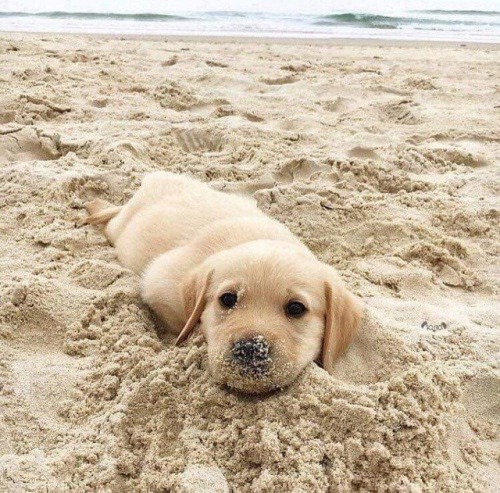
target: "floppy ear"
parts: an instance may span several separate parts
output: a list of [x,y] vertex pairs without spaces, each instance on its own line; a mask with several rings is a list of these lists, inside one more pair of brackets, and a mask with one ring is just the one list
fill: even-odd
[[206,294],[212,278],[214,270],[205,275],[201,275],[195,271],[183,284],[182,289],[182,297],[184,301],[184,305],[187,321],[185,325],[175,341],[175,345],[178,346],[187,339],[199,322],[206,305]]
[[321,357],[321,361],[324,369],[331,374],[334,362],[346,349],[360,325],[363,313],[361,303],[350,293],[342,286],[334,290],[329,282],[325,282],[325,294],[326,304],[325,327]]

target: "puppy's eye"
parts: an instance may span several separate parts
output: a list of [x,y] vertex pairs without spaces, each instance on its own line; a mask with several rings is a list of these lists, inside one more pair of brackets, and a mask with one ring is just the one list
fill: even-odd
[[232,308],[236,305],[237,301],[237,295],[234,293],[229,292],[222,294],[219,299],[222,306],[226,308]]
[[297,318],[302,316],[307,310],[305,306],[302,303],[294,301],[289,303],[288,303],[285,308],[286,314],[291,317]]

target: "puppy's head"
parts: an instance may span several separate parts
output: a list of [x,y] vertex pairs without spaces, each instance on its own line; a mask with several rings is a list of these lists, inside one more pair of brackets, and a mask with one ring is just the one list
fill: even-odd
[[188,320],[176,343],[181,343],[199,323],[208,344],[209,365],[212,374],[218,382],[248,393],[264,392],[286,386],[314,359],[318,359],[327,371],[331,371],[334,361],[347,346],[360,323],[362,311],[359,302],[347,291],[333,268],[318,261],[307,250],[287,243],[259,239],[213,255],[191,273],[181,288]]

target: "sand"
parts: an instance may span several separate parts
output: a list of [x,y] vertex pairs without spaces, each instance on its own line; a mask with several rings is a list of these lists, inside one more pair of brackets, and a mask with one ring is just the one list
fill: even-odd
[[[493,492],[499,483],[498,261],[498,161],[500,157],[499,47],[421,44],[335,43],[145,39],[3,34],[0,45],[0,491],[13,492],[206,492]],[[139,298],[137,276],[119,265],[113,251],[96,228],[82,226],[84,202],[98,196],[122,204],[137,188],[144,173],[160,169],[187,173],[222,189],[254,196],[260,207],[299,235],[321,259],[338,267],[350,289],[363,299],[368,310],[360,333],[332,376],[312,364],[291,387],[271,395],[249,398],[215,386],[207,370],[206,347],[200,336],[178,349]]]

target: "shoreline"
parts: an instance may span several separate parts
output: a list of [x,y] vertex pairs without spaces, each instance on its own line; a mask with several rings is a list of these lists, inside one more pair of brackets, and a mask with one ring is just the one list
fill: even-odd
[[119,39],[130,40],[191,42],[222,44],[231,43],[249,44],[254,43],[287,45],[294,44],[300,45],[333,46],[350,46],[426,48],[430,47],[479,49],[492,50],[500,50],[500,43],[439,40],[409,40],[365,38],[324,38],[282,37],[243,35],[238,36],[228,35],[229,36],[169,34],[164,35],[154,34],[93,33],[26,32],[20,31],[0,31],[0,37],[30,37],[53,36],[62,36],[66,38],[77,37],[82,37],[90,39],[106,39],[115,40]]

